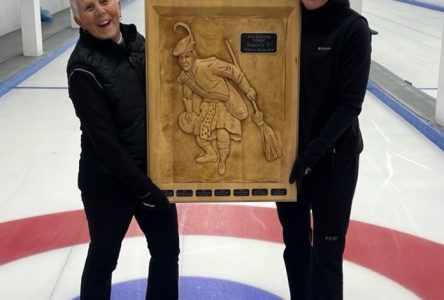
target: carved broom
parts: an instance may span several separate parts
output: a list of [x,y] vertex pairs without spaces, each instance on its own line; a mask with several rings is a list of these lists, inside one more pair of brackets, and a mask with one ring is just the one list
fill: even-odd
[[[263,145],[263,149],[266,159],[270,161],[276,159],[282,155],[280,143],[273,129],[266,123],[263,118],[263,113],[259,110],[257,106],[256,101],[250,100],[252,104],[254,111],[252,118],[253,121],[256,125],[259,131],[261,139]],[[233,51],[231,45],[228,40],[224,40],[227,47],[232,60],[235,66],[241,70],[242,70],[239,65],[236,59]]]

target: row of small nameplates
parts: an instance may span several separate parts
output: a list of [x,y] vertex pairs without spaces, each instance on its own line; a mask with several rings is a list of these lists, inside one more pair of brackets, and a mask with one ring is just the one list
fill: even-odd
[[226,197],[231,195],[241,197],[250,196],[269,196],[267,195],[276,196],[283,196],[287,195],[287,188],[274,188],[269,191],[268,189],[264,188],[255,189],[219,189],[213,189],[215,190],[207,189],[198,189],[194,191],[189,189],[169,190],[164,190],[168,197],[174,197],[174,193],[176,197],[193,197],[194,195],[197,197],[212,197],[213,195],[217,197]]

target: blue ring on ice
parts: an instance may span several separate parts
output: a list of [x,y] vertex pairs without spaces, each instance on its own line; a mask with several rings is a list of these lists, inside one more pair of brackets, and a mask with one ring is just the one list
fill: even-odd
[[[282,300],[283,298],[277,296],[265,290],[241,283],[228,280],[202,277],[187,276],[185,277],[180,277],[180,300],[224,300],[228,299],[233,300]],[[138,279],[117,283],[112,285],[112,291],[111,300],[126,300],[145,299],[146,283],[146,279]],[[79,300],[79,297],[72,299]]]

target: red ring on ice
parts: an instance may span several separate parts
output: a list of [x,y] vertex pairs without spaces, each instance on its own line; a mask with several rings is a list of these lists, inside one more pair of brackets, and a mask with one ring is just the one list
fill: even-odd
[[[444,293],[444,245],[412,235],[379,226],[352,220],[350,224],[345,255],[345,259],[369,269],[395,281],[424,299],[440,299]],[[86,220],[82,210],[64,212],[33,217],[0,223],[0,265],[28,256],[60,248],[89,242]],[[274,208],[233,205],[193,204],[178,204],[180,231],[181,235],[201,235],[224,236],[254,239],[278,243],[282,243],[281,228]],[[138,236],[142,233],[134,222],[130,227],[127,236]]]

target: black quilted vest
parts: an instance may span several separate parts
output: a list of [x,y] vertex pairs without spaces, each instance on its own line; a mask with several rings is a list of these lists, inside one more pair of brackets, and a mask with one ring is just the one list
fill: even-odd
[[[80,28],[80,37],[68,62],[67,69],[68,76],[77,68],[83,69],[93,73],[98,82],[102,86],[110,105],[119,132],[119,141],[123,144],[142,171],[146,174],[146,141],[145,64],[144,39],[137,31],[134,25],[121,24],[121,30],[126,46],[118,45],[110,40],[98,40]],[[79,166],[79,187],[83,194],[98,195],[116,195],[128,192],[127,188],[115,178],[102,162],[95,152],[91,142],[86,134],[82,134],[81,141],[81,156]]]

